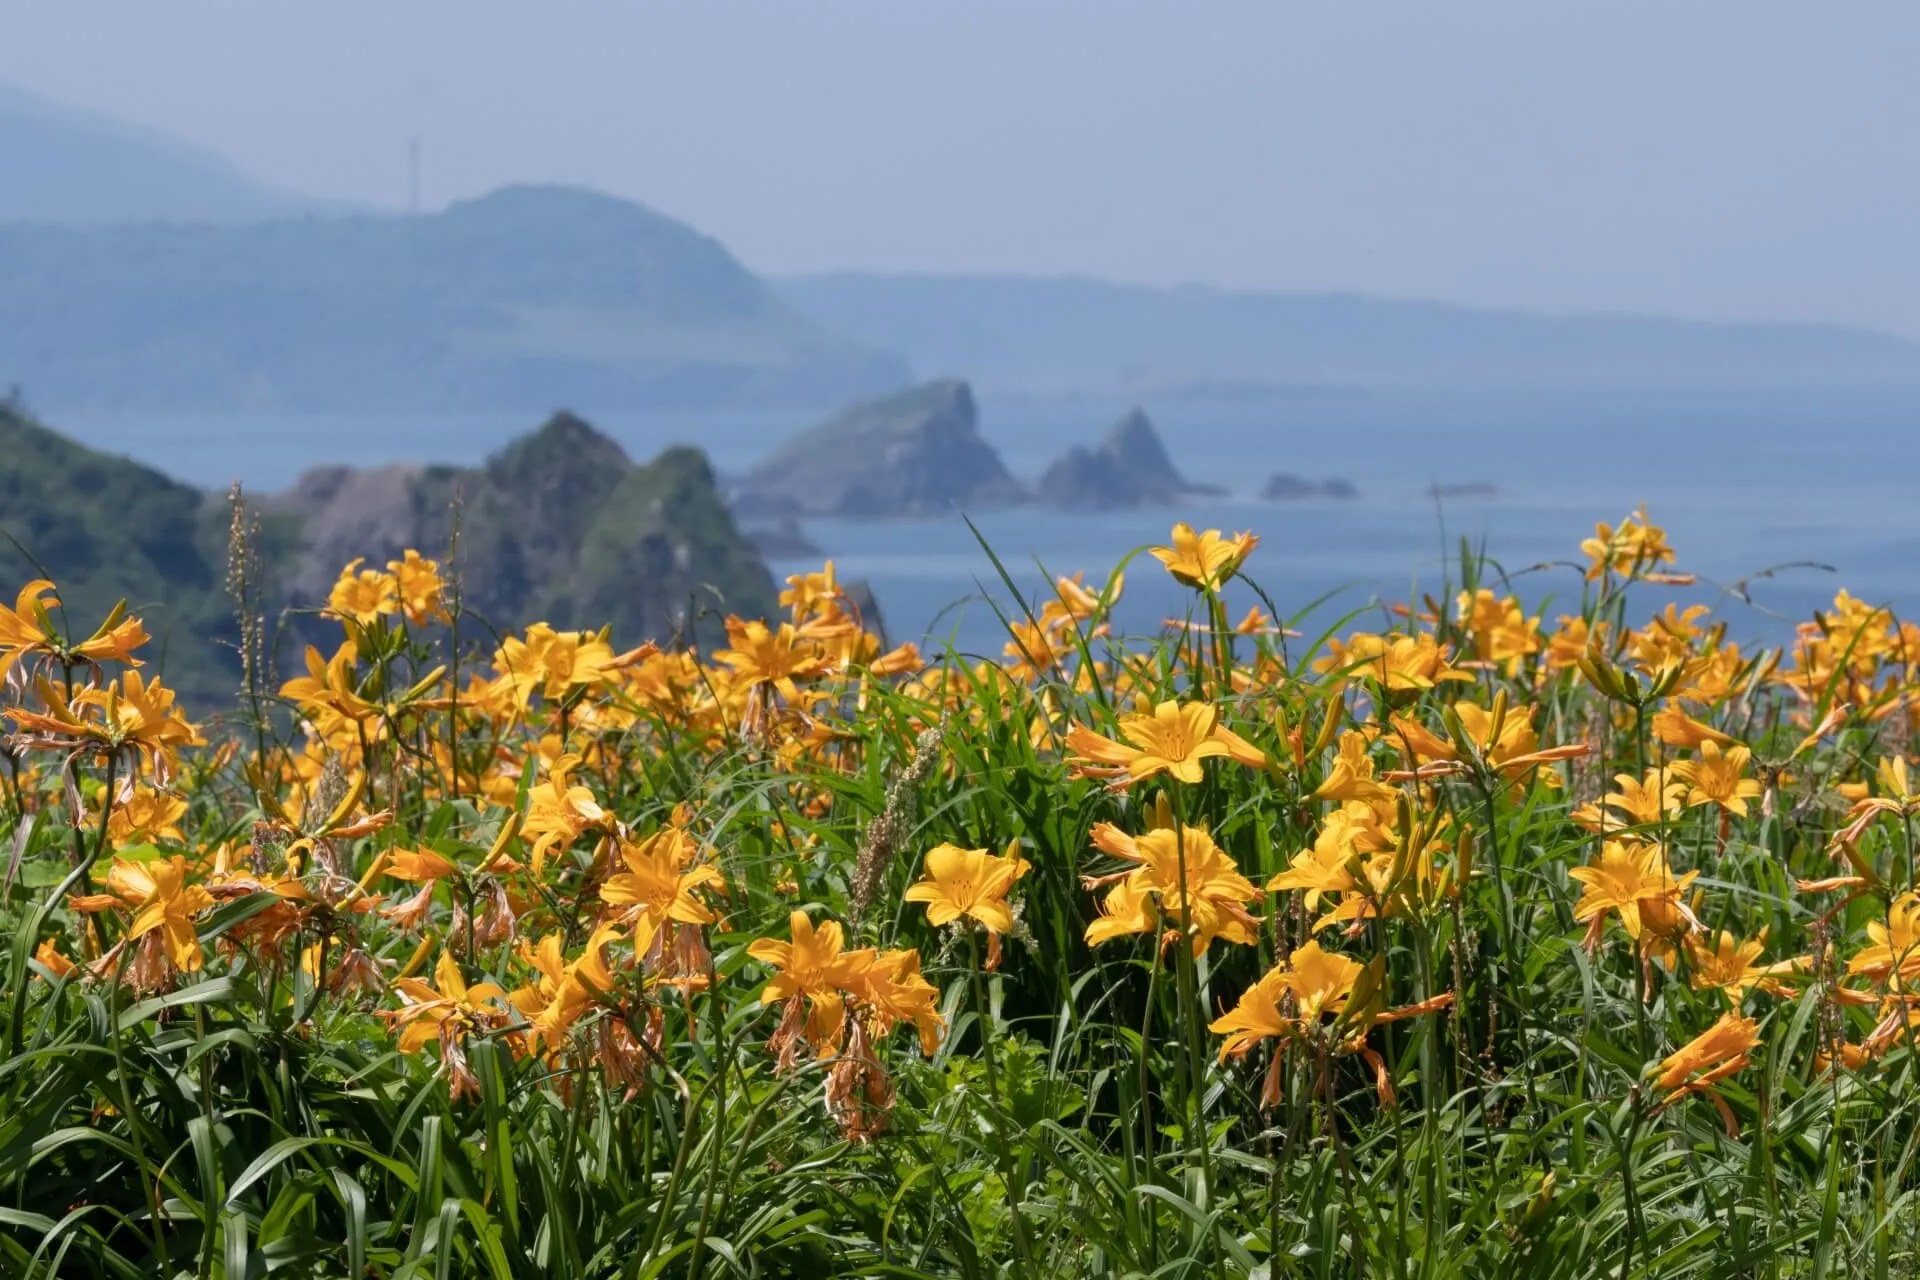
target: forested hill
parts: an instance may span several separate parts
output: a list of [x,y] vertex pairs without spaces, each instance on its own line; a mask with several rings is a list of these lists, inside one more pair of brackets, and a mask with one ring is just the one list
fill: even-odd
[[[465,605],[490,627],[504,632],[541,619],[565,627],[611,625],[619,641],[716,639],[724,614],[769,615],[778,607],[772,580],[756,549],[734,524],[703,454],[683,445],[636,464],[612,441],[573,414],[559,413],[476,468],[427,465],[316,468],[288,493],[250,499],[262,526],[259,593],[281,638],[276,655],[282,674],[299,667],[300,644],[316,630],[297,611],[322,606],[343,563],[362,555],[377,566],[413,547],[430,557],[445,557],[457,498],[462,523],[460,563]],[[0,401],[0,602],[11,604],[18,586],[43,575],[55,581],[65,609],[56,622],[83,638],[123,598],[144,620],[155,641],[140,655],[199,711],[230,705],[238,680],[233,607],[226,590],[229,495],[205,493],[138,463],[84,447]]]
[[794,312],[715,240],[641,205],[573,188],[515,187],[426,216],[311,217],[234,226],[152,223],[101,226],[0,224],[0,385],[20,384],[40,403],[71,407],[297,410],[544,410],[558,403],[585,403],[601,408],[828,406],[903,382],[904,362],[830,333]]

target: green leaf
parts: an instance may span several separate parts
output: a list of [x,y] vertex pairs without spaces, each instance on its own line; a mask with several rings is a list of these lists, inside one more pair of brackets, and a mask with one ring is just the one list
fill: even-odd
[[221,905],[201,922],[198,932],[199,939],[203,945],[210,944],[232,928],[284,902],[278,894],[262,891],[250,893],[240,898]]
[[418,1184],[413,1170],[399,1160],[379,1153],[359,1142],[330,1137],[296,1136],[280,1140],[256,1157],[229,1186],[227,1193],[227,1205],[232,1208],[243,1193],[295,1154],[313,1148],[330,1147],[352,1152],[383,1167],[412,1191]]
[[227,1002],[236,994],[237,988],[230,978],[220,977],[207,980],[177,991],[143,1000],[129,1006],[121,1012],[116,1021],[117,1030],[124,1032],[152,1018],[163,1010],[199,1004],[215,1004]]

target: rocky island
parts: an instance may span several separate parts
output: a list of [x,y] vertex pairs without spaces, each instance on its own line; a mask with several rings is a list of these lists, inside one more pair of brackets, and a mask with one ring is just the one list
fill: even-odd
[[1291,473],[1277,473],[1270,477],[1262,491],[1262,498],[1268,501],[1293,501],[1317,499],[1354,500],[1360,496],[1357,488],[1349,480],[1334,478],[1319,480],[1310,480]]
[[1491,500],[1501,495],[1498,486],[1493,483],[1484,481],[1463,482],[1437,482],[1429,485],[1426,490],[1427,496],[1436,500],[1451,499],[1466,499]]
[[763,557],[769,560],[818,559],[825,555],[824,550],[806,534],[794,516],[787,515],[770,524],[748,527],[745,531],[747,537]]
[[810,516],[866,518],[933,515],[964,507],[980,508],[1016,505],[1028,499],[1026,488],[1009,473],[997,453],[979,434],[977,409],[971,389],[963,380],[942,379],[882,398],[856,404],[799,435],[759,462],[742,478],[732,497],[734,508],[757,521]]
[[1224,492],[1219,487],[1188,482],[1173,463],[1150,419],[1137,406],[1121,419],[1096,447],[1076,446],[1049,467],[1036,486],[1036,499],[1043,505],[1067,511],[1092,511],[1172,504],[1187,498],[1219,496]]

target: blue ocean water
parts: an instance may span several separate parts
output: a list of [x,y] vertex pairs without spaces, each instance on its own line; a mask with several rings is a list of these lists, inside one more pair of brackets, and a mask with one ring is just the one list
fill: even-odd
[[[1077,516],[1024,508],[969,513],[1026,597],[1043,592],[1047,574],[1082,571],[1099,580],[1129,551],[1165,539],[1172,520],[1262,535],[1248,573],[1285,616],[1332,595],[1305,623],[1326,623],[1343,613],[1439,590],[1461,537],[1494,555],[1529,601],[1578,599],[1580,577],[1567,563],[1598,520],[1614,522],[1644,502],[1702,583],[1672,597],[1719,603],[1738,636],[1777,641],[1843,584],[1866,600],[1920,612],[1920,508],[1912,499],[1920,465],[1920,390],[1865,389],[1391,391],[1312,394],[1214,406],[1144,405],[1188,477],[1226,487],[1227,495],[1168,509]],[[421,460],[473,463],[534,424],[510,415],[65,414],[48,407],[46,418],[90,443],[138,458],[190,482],[221,489],[237,478],[257,492],[283,488],[311,464]],[[925,521],[812,521],[805,529],[848,577],[871,583],[894,639],[929,637],[967,652],[997,653],[1005,639],[998,616],[1020,608],[960,514]],[[600,414],[581,411],[640,458],[678,441],[702,445],[722,471],[738,470],[814,419],[810,414]],[[1033,477],[1071,444],[1094,441],[1129,405],[997,403],[981,395],[982,430],[1018,476]],[[1131,566],[1121,624],[1141,628],[1187,609],[1188,596],[1146,559]],[[1352,480],[1359,500],[1265,503],[1256,497],[1271,473]],[[1492,498],[1433,498],[1432,485],[1494,485]],[[777,574],[809,567],[779,562]]]

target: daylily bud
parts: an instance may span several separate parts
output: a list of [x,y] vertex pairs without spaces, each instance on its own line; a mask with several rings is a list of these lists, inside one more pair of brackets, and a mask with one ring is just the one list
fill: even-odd
[[1576,661],[1580,669],[1597,691],[1610,700],[1633,703],[1637,699],[1630,695],[1623,678],[1625,674],[1607,659],[1596,644],[1591,643]]
[[1330,704],[1326,715],[1315,738],[1310,754],[1316,756],[1328,749],[1336,739],[1345,711],[1345,703],[1336,697]]
[[1670,661],[1653,674],[1645,701],[1668,696],[1677,688],[1683,677],[1685,669],[1684,663],[1679,661]]
[[1530,1233],[1542,1225],[1553,1210],[1556,1190],[1556,1176],[1551,1170],[1543,1175],[1538,1191],[1528,1200],[1520,1219],[1519,1228],[1523,1233]]
[[1495,692],[1490,712],[1487,739],[1489,744],[1500,742],[1502,731],[1509,707],[1507,690],[1503,687]]
[[1479,756],[1479,745],[1473,741],[1459,715],[1453,707],[1446,707],[1441,710],[1442,723],[1452,741],[1456,754],[1461,761],[1469,761]]
[[114,630],[126,616],[127,610],[127,601],[123,598],[114,605],[106,618],[91,636],[89,640],[97,640]]

